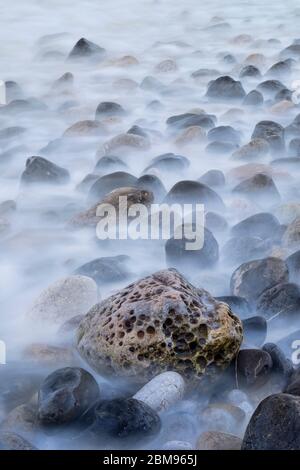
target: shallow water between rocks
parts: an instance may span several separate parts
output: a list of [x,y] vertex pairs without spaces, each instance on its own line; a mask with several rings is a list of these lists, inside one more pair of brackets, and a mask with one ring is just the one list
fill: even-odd
[[[225,176],[225,184],[206,183],[223,199],[223,209],[215,211],[225,219],[225,225],[211,228],[219,249],[218,261],[204,266],[188,263],[180,271],[194,286],[208,290],[214,298],[232,295],[230,284],[232,274],[242,263],[271,256],[285,259],[299,249],[300,237],[289,244],[286,229],[300,213],[300,162],[288,160],[299,156],[289,143],[300,131],[286,132],[282,147],[271,144],[267,150],[246,155],[237,154],[239,148],[250,142],[256,124],[261,121],[274,121],[286,129],[300,112],[296,97],[285,99],[275,96],[281,89],[292,90],[294,81],[300,79],[299,53],[282,53],[298,36],[299,3],[295,0],[229,1],[214,0],[204,3],[188,0],[183,3],[167,0],[133,0],[29,1],[14,0],[0,5],[0,80],[17,82],[7,90],[7,102],[26,99],[30,105],[0,106],[0,201],[15,200],[16,208],[0,210],[0,340],[6,344],[6,365],[0,365],[0,420],[5,420],[14,407],[30,402],[34,405],[40,382],[60,366],[78,366],[90,371],[99,384],[102,398],[131,397],[139,388],[123,379],[98,374],[82,359],[70,340],[63,358],[45,361],[40,351],[34,353],[30,348],[35,344],[66,345],[57,332],[59,326],[35,321],[28,315],[35,300],[43,290],[61,278],[72,275],[81,265],[101,257],[128,256],[121,277],[98,281],[98,299],[104,299],[131,283],[173,264],[165,258],[165,241],[99,241],[91,230],[70,230],[67,223],[75,214],[90,207],[89,185],[77,187],[88,174],[103,175],[123,170],[139,179],[154,157],[168,153],[184,156],[188,163],[158,165],[147,171],[160,179],[167,193],[180,180],[197,180],[209,170],[221,170]],[[162,448],[170,441],[187,441],[193,449],[202,431],[218,430],[235,434],[241,438],[253,411],[264,397],[281,390],[276,381],[249,392],[249,396],[235,391],[227,401],[244,411],[243,419],[239,420],[234,413],[218,409],[207,411],[209,403],[219,403],[212,397],[218,392],[194,391],[161,415],[162,429],[151,441],[134,444],[139,448]],[[34,427],[24,430],[23,424],[20,433],[39,449],[127,447],[127,443],[96,441]],[[210,80],[229,75],[241,82],[246,95],[267,80],[279,80],[285,87],[261,89],[265,103],[247,106],[242,99],[212,99],[206,94]],[[270,241],[274,234],[250,241],[232,240],[231,228],[247,217],[265,211],[275,216],[281,226],[283,237]],[[38,155],[68,170],[70,178],[62,184],[20,184],[27,158]],[[117,135],[128,131],[134,124],[145,130],[150,143],[146,148],[115,149],[108,153],[122,159],[114,166],[95,170],[96,163],[105,153],[104,144]],[[236,131],[213,136],[206,127],[201,134],[183,135],[182,130],[165,124],[169,117],[189,112],[199,115],[202,111],[215,117],[214,126],[232,126]],[[121,105],[125,113],[103,113],[98,116],[99,132],[88,135],[72,133],[69,138],[61,139],[65,131],[78,121],[94,120],[97,106],[102,102],[113,102]],[[238,184],[257,173],[266,173],[272,178],[278,193],[267,193],[261,200],[259,191],[233,192]],[[300,329],[297,318],[287,316],[278,324],[271,323],[275,312],[267,317],[268,330],[265,342],[277,342]],[[68,55],[78,40],[83,37],[105,49],[105,56],[94,60],[69,60]],[[293,59],[288,70],[266,73],[274,64],[289,57]],[[260,75],[239,77],[245,64],[259,68]],[[251,302],[250,310],[241,318],[264,314],[264,303],[258,314]],[[56,81],[67,72],[73,75],[74,80]],[[284,353],[292,360],[292,346],[288,345]],[[20,384],[17,378],[30,377],[29,384]],[[259,346],[254,338],[243,347]],[[74,292],[73,302],[80,302],[81,294]],[[6,128],[18,128],[8,135]],[[298,278],[288,279],[298,286]],[[158,81],[145,80],[149,75]],[[16,382],[15,398],[11,397]],[[231,389],[240,388],[236,382]]]

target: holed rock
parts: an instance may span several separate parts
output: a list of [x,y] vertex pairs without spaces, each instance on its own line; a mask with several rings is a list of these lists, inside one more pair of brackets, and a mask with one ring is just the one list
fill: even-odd
[[242,324],[226,304],[217,301],[205,290],[196,288],[174,269],[157,272],[130,285],[92,308],[81,322],[77,331],[77,346],[81,355],[90,365],[101,373],[130,377],[139,382],[145,382],[159,373],[169,370],[177,371],[187,378],[197,383],[205,376],[210,379],[215,376],[217,370],[224,370],[236,355],[242,340]]
[[242,450],[300,450],[300,397],[282,393],[269,396],[262,401],[256,409],[252,416],[245,433],[242,448]]
[[232,293],[234,295],[245,297],[249,301],[256,301],[259,296],[264,290],[272,287],[281,282],[288,282],[288,270],[285,262],[278,258],[269,257],[263,259],[255,260],[244,263],[236,269],[232,275],[230,284]]

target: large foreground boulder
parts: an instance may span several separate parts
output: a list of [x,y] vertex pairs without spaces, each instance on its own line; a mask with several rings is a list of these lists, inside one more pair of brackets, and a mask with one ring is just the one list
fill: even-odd
[[101,373],[130,377],[139,382],[145,382],[159,373],[168,370],[176,371],[197,383],[204,377],[211,379],[218,371],[226,368],[238,352],[242,339],[242,326],[240,321],[231,311],[228,305],[217,301],[205,290],[196,288],[185,280],[176,270],[170,269],[157,272],[130,285],[92,308],[80,323],[77,333],[77,346],[81,355],[90,365]]
[[300,450],[300,398],[289,394],[276,394],[268,397],[261,402],[255,411],[247,427],[242,446],[242,450]]

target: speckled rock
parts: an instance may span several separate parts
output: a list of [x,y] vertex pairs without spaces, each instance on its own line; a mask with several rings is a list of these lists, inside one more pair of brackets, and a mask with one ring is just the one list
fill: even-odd
[[175,269],[160,271],[130,285],[91,309],[79,326],[77,333],[77,347],[82,357],[93,367],[102,373],[114,373],[132,378],[136,381],[145,382],[161,372],[172,369],[197,382],[204,376],[211,378],[217,372],[209,369],[224,369],[236,355],[242,340],[242,330],[240,321],[231,312],[227,305],[215,301],[208,292],[190,285]]
[[55,323],[61,324],[65,321],[77,315],[85,313],[98,301],[98,289],[94,280],[88,277],[76,275],[60,279],[49,286],[40,294],[34,302],[31,308],[27,313],[27,317],[33,321]]
[[104,143],[102,148],[103,154],[108,154],[117,151],[122,150],[139,151],[143,152],[150,149],[151,145],[150,141],[146,138],[138,135],[125,133],[124,134],[120,134],[114,137],[105,143]]
[[251,301],[256,300],[263,291],[281,282],[288,282],[288,269],[286,263],[280,259],[270,257],[263,259],[250,261],[243,264],[234,271],[231,280],[231,290],[234,295],[245,297],[247,300]]
[[133,397],[134,398],[145,403],[158,412],[164,411],[166,410],[178,401],[183,398],[185,391],[185,383],[181,375],[175,372],[169,371],[158,375],[140,389]]
[[286,230],[283,235],[282,241],[284,246],[287,248],[296,248],[300,246],[300,217],[297,217],[290,223],[286,229]]
[[300,450],[300,397],[282,393],[269,396],[262,401],[256,409],[249,423],[244,436],[242,450]]
[[23,451],[28,450],[32,451],[33,450],[38,450],[38,449],[20,435],[13,432],[0,432],[0,450],[21,450]]
[[90,120],[84,120],[86,121],[81,121],[77,122],[68,128],[64,133],[64,137],[95,137],[103,135],[105,132],[105,130],[102,124],[96,121]]
[[229,450],[241,450],[242,440],[238,437],[232,434],[226,433],[219,431],[208,431],[201,434],[197,441],[197,445],[196,446],[197,450],[222,450],[220,451]]
[[257,160],[257,158],[268,154],[269,150],[269,145],[267,141],[263,139],[259,138],[255,138],[248,143],[244,145],[237,150],[232,154],[232,158],[240,160],[254,159]]

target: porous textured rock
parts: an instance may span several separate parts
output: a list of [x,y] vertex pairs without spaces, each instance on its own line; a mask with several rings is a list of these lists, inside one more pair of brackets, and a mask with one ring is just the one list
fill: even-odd
[[114,373],[132,378],[136,381],[145,382],[161,372],[168,370],[177,371],[187,378],[199,382],[205,376],[210,379],[216,375],[216,370],[223,370],[237,354],[242,340],[242,324],[226,304],[218,302],[205,290],[196,288],[185,280],[176,270],[170,269],[157,272],[130,285],[91,309],[80,324],[77,333],[77,347],[82,357],[94,368],[102,373]]
[[61,324],[65,321],[77,315],[85,313],[90,308],[98,301],[98,290],[97,285],[94,280],[86,276],[75,275],[60,279],[49,286],[40,294],[33,304],[27,315],[32,321],[44,322],[48,322],[56,324]]

